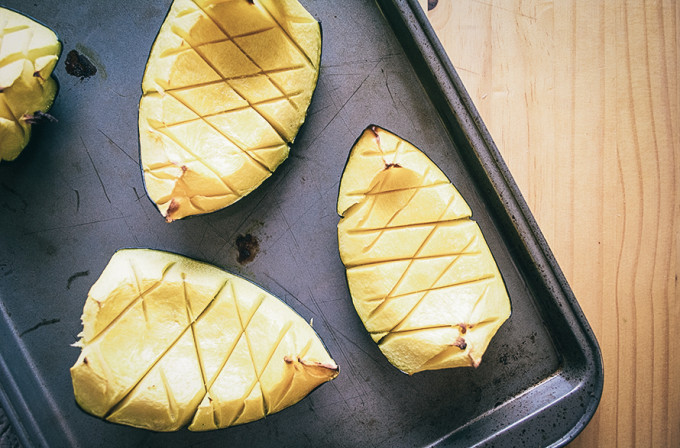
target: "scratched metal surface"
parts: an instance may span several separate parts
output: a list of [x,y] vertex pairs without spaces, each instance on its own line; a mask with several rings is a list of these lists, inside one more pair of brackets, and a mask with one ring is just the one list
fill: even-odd
[[[270,446],[273,441],[282,446],[383,447],[428,445],[497,409],[511,409],[516,397],[530,395],[535,385],[555,375],[561,359],[537,309],[540,304],[477,185],[419,81],[403,49],[376,3],[359,0],[301,0],[322,23],[324,39],[320,79],[306,121],[286,162],[256,191],[224,211],[167,224],[146,197],[138,164],[137,107],[146,57],[171,1],[5,0],[4,4],[29,14],[56,30],[65,49],[56,72],[61,88],[51,113],[60,121],[38,128],[29,147],[17,161],[0,165],[0,399],[9,404],[19,433],[29,445],[76,446],[242,446]],[[264,420],[215,432],[159,434],[103,422],[80,411],[73,399],[69,371],[79,352],[71,346],[81,329],[80,316],[87,292],[114,252],[121,247],[146,247],[174,251],[212,263],[241,275],[268,289],[310,320],[341,368],[341,375],[294,406]],[[339,182],[350,146],[365,127],[373,123],[397,133],[425,151],[454,182],[470,204],[498,262],[512,298],[513,316],[498,332],[480,367],[420,373],[410,377],[392,368],[373,343],[353,310],[337,249],[335,201]],[[73,48],[89,57],[98,69],[94,76],[82,80],[65,73],[64,57]],[[238,264],[235,238],[249,232],[259,240],[259,252],[251,263]],[[569,387],[554,385],[549,391],[557,397]]]

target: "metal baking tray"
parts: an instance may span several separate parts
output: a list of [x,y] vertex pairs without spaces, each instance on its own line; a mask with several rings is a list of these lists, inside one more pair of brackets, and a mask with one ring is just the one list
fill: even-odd
[[[61,88],[51,113],[59,120],[37,128],[30,145],[16,162],[0,164],[0,401],[24,446],[144,447],[271,446],[393,447],[400,446],[562,446],[582,431],[598,405],[604,380],[598,344],[566,281],[490,137],[416,0],[301,0],[322,24],[324,38],[320,79],[307,118],[288,159],[259,189],[234,205],[212,214],[166,224],[145,194],[138,165],[137,112],[142,75],[151,46],[171,1],[4,0],[4,5],[27,13],[57,31],[65,48],[56,72]],[[204,260],[248,278],[282,299],[313,324],[341,369],[339,377],[290,408],[253,423],[206,433],[179,432],[163,434],[107,423],[85,413],[74,402],[69,371],[79,352],[71,346],[81,329],[80,316],[87,292],[116,249],[124,247],[147,247],[173,251]],[[352,306],[337,247],[335,202],[340,178],[351,144],[368,124],[380,125],[415,144],[437,163],[467,199],[499,265],[512,299],[512,315],[494,338],[479,368],[461,368],[404,375],[386,361],[363,327]],[[98,71],[91,77],[77,77],[67,74],[64,61],[72,49],[87,57]],[[250,234],[259,243],[251,262],[238,262],[237,237]]]

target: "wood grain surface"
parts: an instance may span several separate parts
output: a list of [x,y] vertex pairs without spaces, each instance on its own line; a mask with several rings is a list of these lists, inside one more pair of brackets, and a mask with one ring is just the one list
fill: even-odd
[[[680,2],[673,0],[648,1],[439,0],[427,15],[484,120],[540,226],[598,338],[604,361],[604,392],[595,418],[570,446],[577,447],[612,446],[680,447],[680,309],[678,279],[680,260]],[[427,10],[427,0],[420,3]]]

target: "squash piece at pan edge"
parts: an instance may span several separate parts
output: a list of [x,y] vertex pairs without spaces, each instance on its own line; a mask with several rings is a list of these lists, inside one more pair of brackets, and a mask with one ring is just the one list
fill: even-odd
[[143,79],[139,115],[140,159],[147,193],[167,221],[215,211],[230,205],[256,188],[288,157],[289,149],[305,119],[317,81],[321,54],[321,32],[319,23],[295,0],[174,0],[152,48]]
[[421,371],[466,366],[478,366],[491,339],[510,314],[511,306],[505,285],[494,259],[476,222],[472,220],[470,207],[449,180],[425,154],[403,139],[377,126],[370,126],[364,131],[351,150],[340,184],[337,209],[341,219],[338,225],[339,253],[346,268],[348,285],[356,311],[373,339],[390,362],[402,371],[411,374]]
[[189,430],[201,431],[221,428],[253,421],[279,411],[301,400],[319,385],[336,377],[339,370],[312,327],[283,302],[250,282],[210,265],[171,253],[145,249],[124,249],[115,253],[88,295],[82,316],[83,330],[76,345],[83,348],[71,371],[75,399],[84,411],[112,422],[158,431],[174,431],[188,425]]
[[62,46],[56,34],[45,26],[17,12],[0,7],[0,160],[10,161],[16,159],[26,146],[31,138],[32,125],[45,117],[52,118],[45,114],[51,107],[58,92],[58,84],[52,73],[58,61]]

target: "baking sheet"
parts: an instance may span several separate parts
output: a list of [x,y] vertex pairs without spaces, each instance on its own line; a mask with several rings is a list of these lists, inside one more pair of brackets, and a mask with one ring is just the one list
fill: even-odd
[[[60,121],[37,128],[32,143],[17,161],[0,166],[0,399],[25,446],[242,446],[292,446],[375,447],[525,443],[533,445],[563,444],[575,435],[592,415],[601,391],[601,363],[596,343],[548,250],[472,108],[414,2],[349,0],[341,2],[300,0],[321,23],[324,37],[320,78],[306,121],[286,162],[256,191],[224,211],[166,224],[145,194],[138,165],[137,108],[145,60],[171,1],[167,0],[133,1],[8,0],[3,4],[31,15],[56,30],[65,48],[56,72],[61,88],[51,113]],[[82,412],[74,402],[68,370],[79,354],[71,345],[81,329],[80,316],[87,292],[117,248],[146,247],[173,251],[212,263],[250,279],[284,300],[314,326],[341,369],[340,376],[294,406],[260,421],[215,432],[161,434],[107,423]],[[510,293],[513,313],[493,340],[480,367],[420,373],[410,377],[393,368],[370,339],[352,306],[337,249],[335,201],[340,178],[351,144],[369,123],[384,127],[417,145],[446,173],[467,200],[495,256]],[[67,74],[63,60],[71,49],[89,57],[98,72],[84,79]],[[259,241],[254,261],[239,264],[236,238],[249,234]]]

